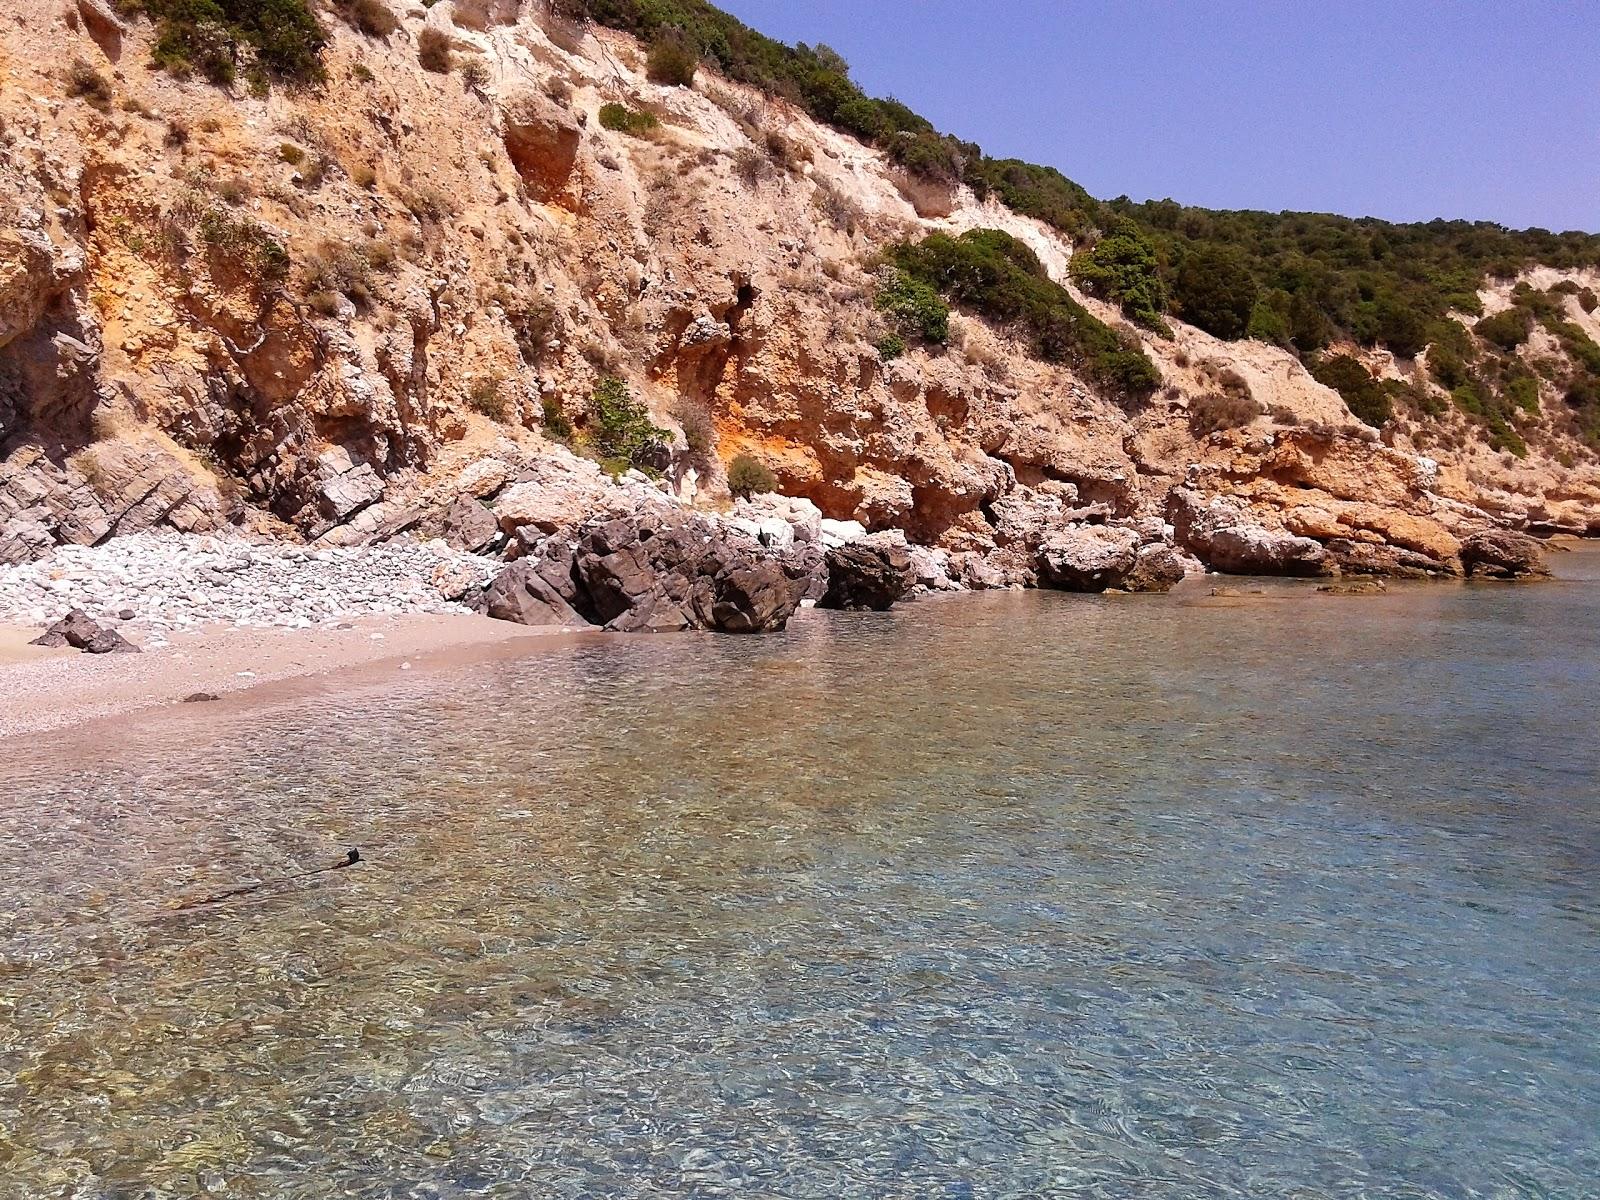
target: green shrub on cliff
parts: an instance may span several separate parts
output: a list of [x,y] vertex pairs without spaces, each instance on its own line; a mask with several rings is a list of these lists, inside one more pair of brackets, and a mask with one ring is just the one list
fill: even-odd
[[693,84],[698,65],[698,55],[682,29],[668,28],[659,32],[651,42],[647,59],[647,77],[653,82],[667,86],[689,87]]
[[1391,394],[1358,360],[1349,355],[1321,356],[1310,364],[1310,372],[1316,380],[1338,392],[1354,416],[1370,426],[1381,428],[1392,416]]
[[727,473],[729,490],[736,497],[745,498],[757,494],[770,493],[776,489],[777,483],[773,471],[747,454],[740,454],[730,462]]
[[642,136],[658,127],[659,121],[653,114],[646,111],[632,110],[619,103],[612,102],[604,105],[600,108],[598,115],[601,127],[614,132],[621,132],[634,136]]
[[122,0],[118,7],[126,14],[147,16],[157,25],[152,57],[158,67],[180,75],[196,69],[213,83],[231,85],[241,65],[250,79],[264,85],[269,78],[302,83],[319,81],[325,75],[319,58],[328,38],[307,0]]
[[894,321],[899,330],[935,344],[944,344],[949,338],[949,308],[933,286],[897,268],[891,268],[885,273],[875,297],[876,308]]
[[890,253],[898,270],[996,324],[1010,329],[1027,342],[1032,353],[1043,360],[1068,364],[1108,391],[1131,397],[1145,397],[1160,381],[1159,371],[1131,338],[1126,338],[1093,316],[1063,287],[1051,280],[1032,251],[1004,231],[971,230],[957,237],[935,233],[918,243],[897,245]]
[[591,396],[588,413],[587,439],[607,468],[619,472],[630,466],[648,470],[659,470],[660,460],[670,443],[669,432],[654,425],[645,404],[633,398],[624,380],[610,376],[600,379]]
[[1475,334],[1508,351],[1514,349],[1527,341],[1533,325],[1533,313],[1526,307],[1514,306],[1492,316],[1478,321],[1474,328]]
[[1174,278],[1173,293],[1178,312],[1184,320],[1220,338],[1233,339],[1244,337],[1260,291],[1244,256],[1232,247],[1215,243],[1204,243],[1186,253]]
[[1090,294],[1118,305],[1131,320],[1164,335],[1171,336],[1163,317],[1167,301],[1166,288],[1160,277],[1156,252],[1152,243],[1129,221],[1118,222],[1116,230],[1087,249],[1074,254],[1068,269],[1073,281]]

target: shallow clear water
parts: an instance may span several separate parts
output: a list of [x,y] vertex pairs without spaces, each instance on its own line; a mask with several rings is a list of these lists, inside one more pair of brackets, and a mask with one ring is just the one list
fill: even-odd
[[[45,745],[0,763],[0,1173],[6,1197],[256,1196],[1311,1197],[1596,1197],[1600,1160],[1600,555],[1573,554],[1552,586],[1422,586],[1375,597],[1324,597],[1291,583],[1245,599],[999,595],[924,602],[886,616],[812,613],[781,637],[640,639],[402,676],[381,688],[233,713],[198,705],[74,763]],[[332,861],[357,844],[361,866],[282,883],[287,872]],[[262,890],[188,911],[170,905],[262,879]]]

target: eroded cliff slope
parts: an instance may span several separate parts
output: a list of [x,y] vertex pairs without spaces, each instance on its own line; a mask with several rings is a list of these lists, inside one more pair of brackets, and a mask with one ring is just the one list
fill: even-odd
[[[1168,336],[1126,324],[1117,310],[1071,288],[1067,267],[1075,248],[1055,229],[957,186],[932,185],[790,105],[701,69],[690,88],[649,82],[638,42],[513,0],[400,3],[329,8],[319,85],[212,83],[153,68],[152,23],[94,0],[16,0],[0,22],[0,560],[15,561],[157,524],[198,531],[227,526],[344,543],[384,537],[431,520],[465,492],[491,502],[562,441],[620,468],[600,435],[602,383],[616,379],[668,437],[642,462],[682,502],[725,507],[728,462],[747,454],[826,514],[947,550],[954,575],[974,582],[1031,581],[1043,546],[1071,528],[1113,524],[1227,570],[1459,572],[1462,537],[1483,526],[1600,531],[1600,466],[1572,425],[1550,369],[1573,349],[1540,327],[1516,347],[1537,382],[1518,417],[1516,453],[1446,401],[1418,363],[1351,346],[1343,349],[1411,396],[1379,430],[1361,421],[1291,353],[1258,341],[1225,342],[1174,320]],[[890,246],[977,229],[1001,230],[1032,252],[1043,272],[1152,361],[1161,379],[1153,391],[1112,395],[1069,366],[1039,360],[1021,330],[957,307],[946,344],[903,343],[880,304]],[[1595,272],[1530,271],[1524,281],[1590,340],[1600,328],[1578,295],[1600,285]],[[1511,306],[1513,281],[1484,282],[1487,312]]]

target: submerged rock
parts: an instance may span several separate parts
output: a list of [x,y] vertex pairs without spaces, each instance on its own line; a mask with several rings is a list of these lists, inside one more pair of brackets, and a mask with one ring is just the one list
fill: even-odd
[[1167,592],[1186,577],[1188,568],[1185,557],[1169,545],[1162,543],[1151,543],[1140,548],[1133,568],[1125,577],[1121,585],[1124,590],[1135,592]]

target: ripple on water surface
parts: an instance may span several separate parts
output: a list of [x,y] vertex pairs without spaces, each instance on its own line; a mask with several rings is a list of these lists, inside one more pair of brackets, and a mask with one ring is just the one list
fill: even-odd
[[[1336,599],[1285,586],[1245,601],[1004,595],[920,603],[888,617],[810,614],[782,637],[673,637],[559,650],[247,714],[196,713],[68,764],[47,749],[8,762],[0,811],[0,1168],[10,1196],[613,1196],[1594,1197],[1600,1173],[1600,836],[1600,594],[1591,555],[1562,565],[1591,579],[1539,588],[1442,587]],[[283,882],[292,871],[335,861],[355,844],[361,866]],[[268,886],[212,906],[170,905],[259,880]]]

